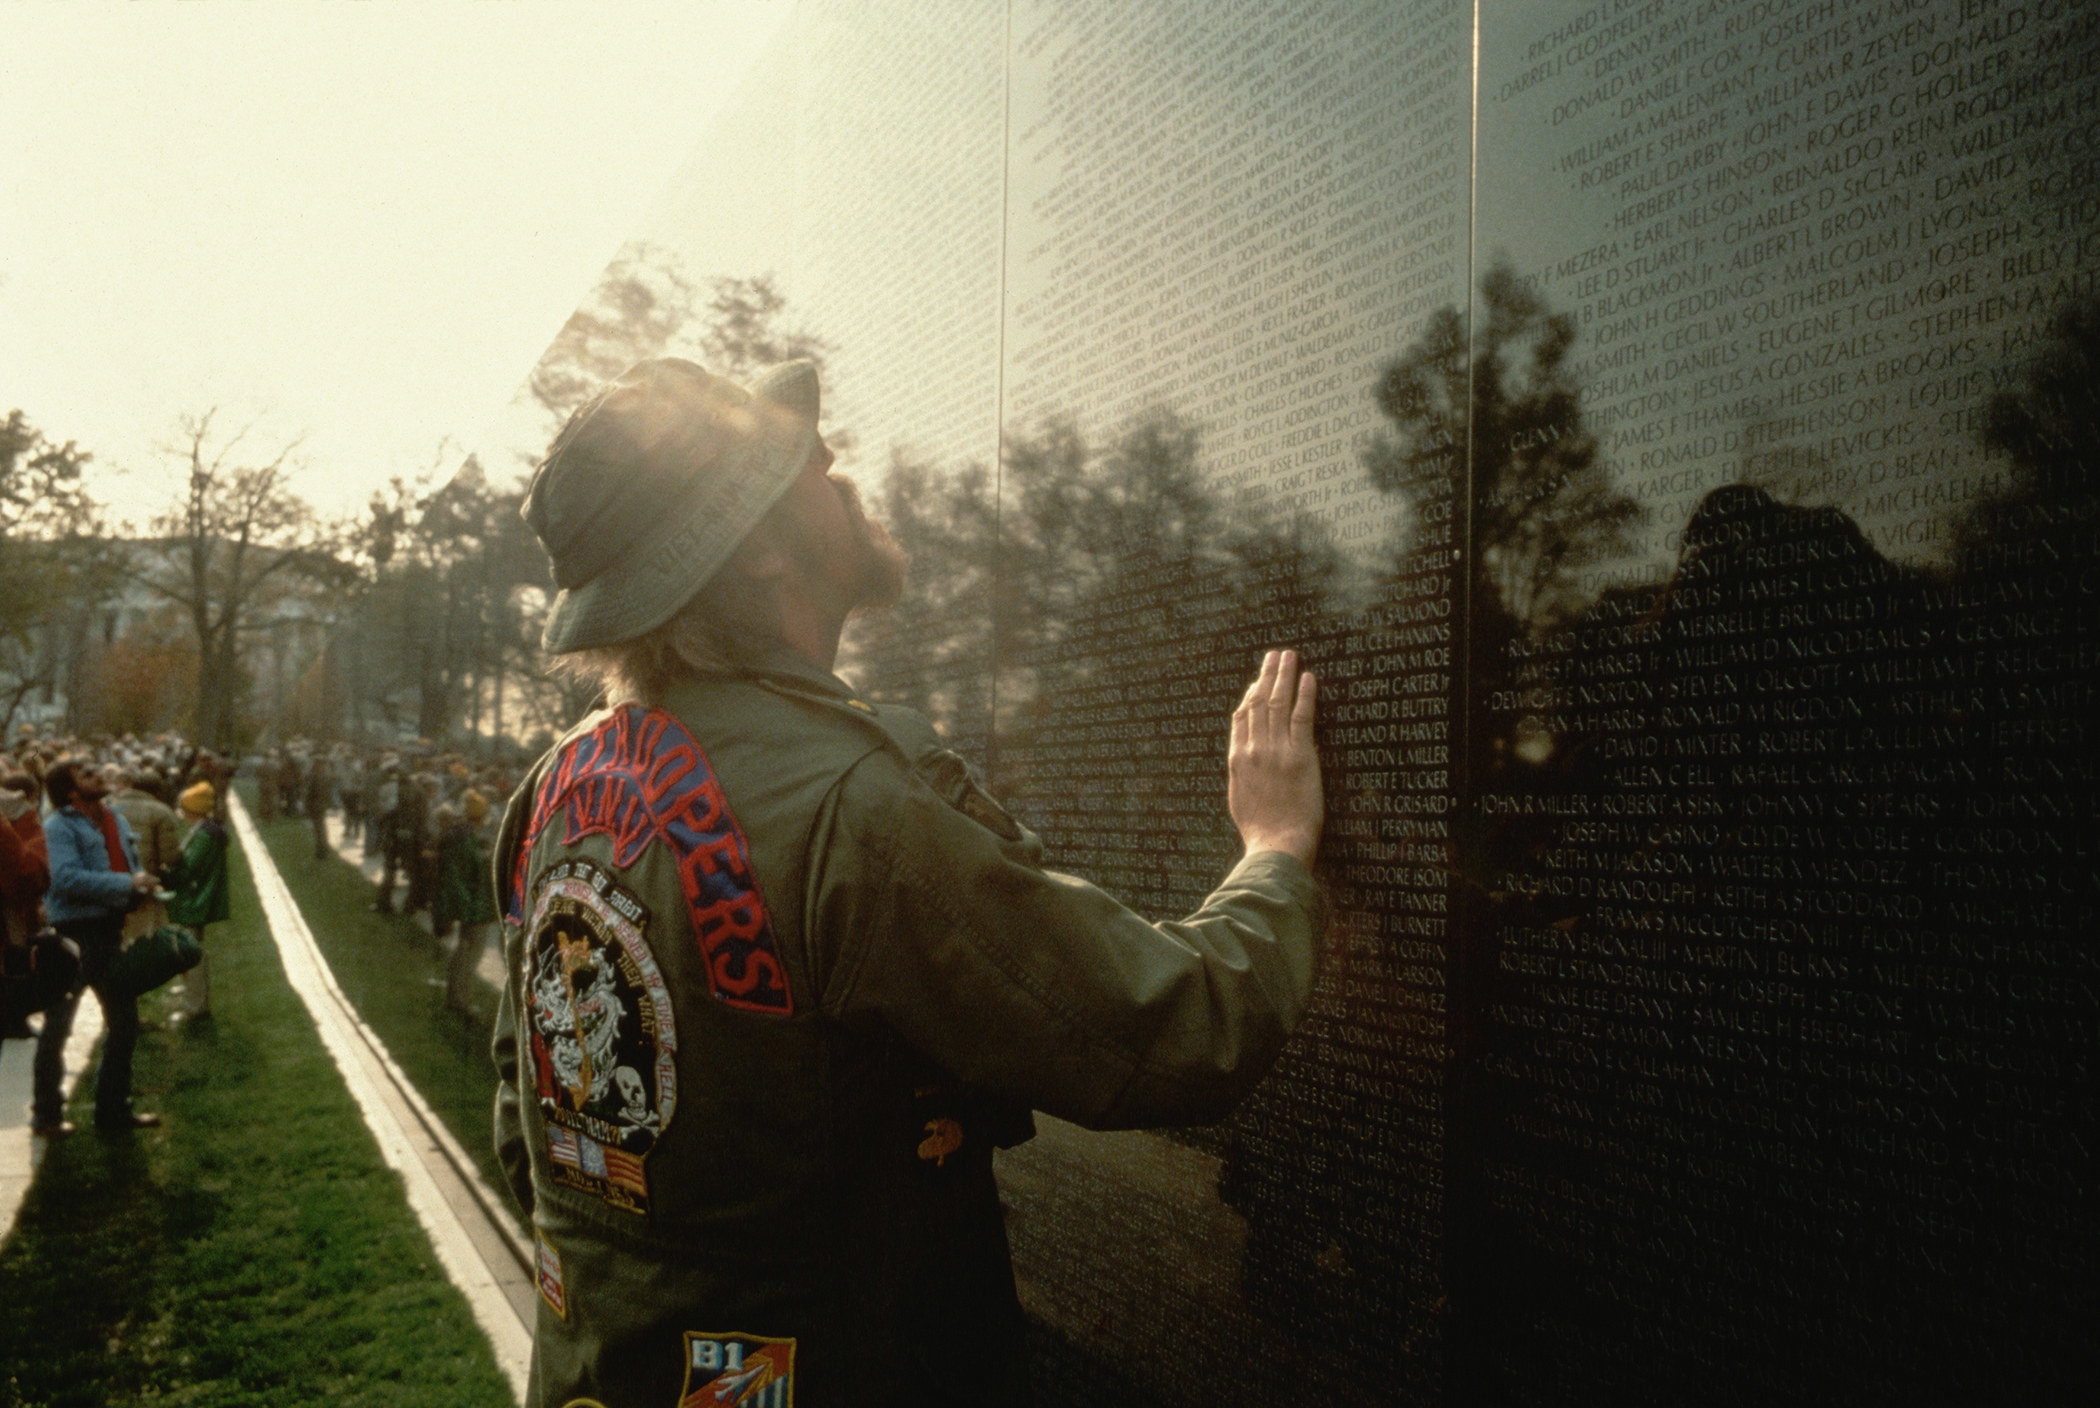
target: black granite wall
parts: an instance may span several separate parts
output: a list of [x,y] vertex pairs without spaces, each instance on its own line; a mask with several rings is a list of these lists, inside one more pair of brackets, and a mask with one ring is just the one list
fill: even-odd
[[1191,907],[1233,858],[1222,790],[1223,722],[1262,646],[1296,643],[1323,675],[1333,925],[1314,1011],[1270,1080],[1222,1127],[1101,1136],[1053,1124],[1001,1161],[1023,1299],[1038,1325],[1044,1403],[2061,1401],[2095,1376],[2096,682],[2100,682],[2100,11],[2064,0],[1414,1],[881,6],[807,3],[640,236],[697,276],[770,274],[827,354],[829,411],[874,502],[918,556],[918,598],[855,637],[847,668],[936,716],[1067,866],[1161,916]]

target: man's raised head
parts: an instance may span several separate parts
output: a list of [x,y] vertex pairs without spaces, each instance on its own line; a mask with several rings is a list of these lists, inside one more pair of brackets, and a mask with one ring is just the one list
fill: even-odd
[[53,810],[62,810],[79,798],[86,797],[90,802],[97,801],[108,791],[99,770],[90,758],[78,755],[68,755],[53,763],[44,776],[44,786]]
[[728,562],[741,542],[789,489],[818,444],[819,387],[813,365],[794,361],[764,372],[747,389],[680,358],[639,362],[571,415],[532,480],[522,512],[549,555],[558,591],[542,641],[552,655],[608,646],[643,635],[669,620]]

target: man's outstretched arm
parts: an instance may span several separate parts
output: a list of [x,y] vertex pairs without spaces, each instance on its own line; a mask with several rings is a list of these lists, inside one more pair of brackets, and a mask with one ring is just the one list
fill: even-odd
[[1202,1122],[1222,1117],[1263,1075],[1310,998],[1321,898],[1307,865],[1319,839],[1321,794],[1313,727],[1317,692],[1291,652],[1272,652],[1232,720],[1227,790],[1247,854],[1196,911],[1180,920],[1153,924],[1085,881],[1041,868],[1033,838],[1005,839],[959,812],[885,754],[871,755],[841,787],[836,810],[820,823],[809,916],[819,932],[841,936],[823,1004],[845,1020],[879,1023],[959,1078],[992,1093],[1095,1128]]

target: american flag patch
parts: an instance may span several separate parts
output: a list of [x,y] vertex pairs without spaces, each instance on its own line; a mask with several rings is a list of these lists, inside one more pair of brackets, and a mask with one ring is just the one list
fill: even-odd
[[549,1124],[546,1131],[549,1156],[553,1162],[572,1168],[580,1167],[577,1135],[572,1130]]
[[601,1152],[607,1178],[613,1183],[638,1194],[646,1194],[647,1188],[642,1159],[611,1147],[604,1147]]

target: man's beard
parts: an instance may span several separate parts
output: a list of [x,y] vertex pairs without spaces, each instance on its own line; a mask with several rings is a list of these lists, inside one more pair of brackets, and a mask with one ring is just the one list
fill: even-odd
[[907,580],[910,557],[884,526],[866,515],[856,483],[843,475],[829,475],[846,506],[863,553],[846,591],[850,613],[891,608],[900,600]]

